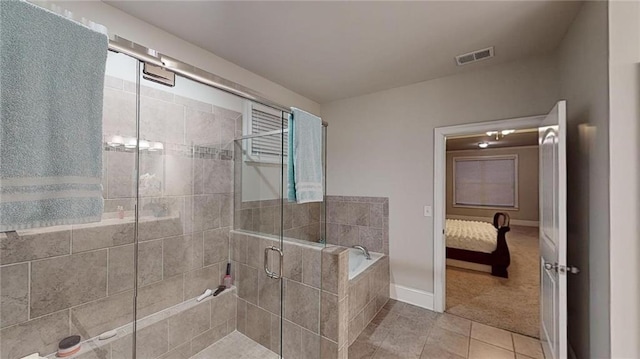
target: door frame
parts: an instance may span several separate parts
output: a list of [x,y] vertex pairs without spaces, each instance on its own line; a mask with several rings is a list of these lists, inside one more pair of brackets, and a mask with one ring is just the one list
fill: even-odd
[[482,133],[499,129],[521,129],[538,128],[547,115],[530,116],[452,126],[438,127],[434,129],[434,164],[433,181],[434,185],[433,192],[433,236],[434,244],[433,261],[434,265],[433,278],[434,285],[433,300],[433,310],[441,313],[445,311],[446,296],[446,246],[444,236],[444,228],[446,209],[446,137],[457,135],[466,135]]

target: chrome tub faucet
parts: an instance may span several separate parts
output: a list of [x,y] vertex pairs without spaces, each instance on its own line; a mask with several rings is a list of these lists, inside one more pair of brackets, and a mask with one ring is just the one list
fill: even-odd
[[370,260],[371,258],[369,251],[364,246],[360,245],[355,245],[351,247],[357,249],[358,249],[362,251],[364,255],[366,260]]

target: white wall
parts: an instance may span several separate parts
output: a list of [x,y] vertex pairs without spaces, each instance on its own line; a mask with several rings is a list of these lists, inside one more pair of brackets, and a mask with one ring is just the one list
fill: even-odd
[[[245,86],[259,92],[265,97],[284,106],[293,106],[301,108],[313,113],[319,113],[320,107],[317,103],[293,92],[279,85],[194,45],[138,19],[100,1],[95,0],[87,1],[48,1],[72,12],[76,15],[106,26],[110,36],[117,35],[217,75]],[[37,0],[33,1],[37,3],[43,3]]]
[[328,123],[328,195],[380,196],[389,197],[390,219],[390,256],[392,284],[414,289],[413,293],[420,296],[423,304],[429,304],[429,295],[433,290],[433,257],[432,218],[423,217],[423,206],[433,204],[433,131],[435,127],[449,125],[495,120],[547,113],[558,99],[555,62],[552,57],[543,57],[493,67],[330,103],[322,105],[321,114]]
[[[610,1],[609,6],[609,75],[610,97],[610,146],[609,150],[610,170],[610,215],[611,231],[610,235],[611,313],[611,358],[640,358],[640,208],[639,204],[640,196],[640,26],[640,6],[638,2],[626,2]],[[602,267],[598,263],[598,271]]]
[[581,268],[581,274],[568,276],[568,335],[569,343],[578,358],[599,357],[609,357],[609,298],[608,294],[609,276],[608,266],[609,260],[609,220],[606,214],[609,201],[608,191],[609,185],[608,177],[609,164],[608,111],[607,2],[588,2],[583,5],[558,49],[560,84],[560,97],[567,100],[567,114],[568,230],[568,263]]

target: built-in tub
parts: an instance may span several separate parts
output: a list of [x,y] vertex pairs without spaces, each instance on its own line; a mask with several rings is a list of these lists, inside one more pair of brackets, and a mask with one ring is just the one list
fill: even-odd
[[349,281],[364,271],[375,263],[385,255],[381,253],[369,252],[371,259],[367,260],[361,250],[353,248],[349,248]]
[[361,250],[353,248],[349,248],[348,259],[349,261],[348,290],[349,319],[348,330],[349,344],[353,343],[363,330],[371,321],[389,299],[389,257],[383,253],[370,252],[371,260],[366,260]]

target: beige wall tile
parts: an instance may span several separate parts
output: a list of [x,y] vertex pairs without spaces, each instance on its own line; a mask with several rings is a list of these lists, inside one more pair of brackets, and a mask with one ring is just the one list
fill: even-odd
[[33,318],[101,298],[107,295],[107,250],[98,250],[100,251],[88,252],[38,261],[31,263],[31,317]]
[[74,355],[74,359],[101,359],[110,358],[111,352],[110,345],[106,345],[102,347],[95,346],[90,348],[84,347],[79,355],[75,356]]
[[69,335],[69,314],[68,309],[51,314],[30,321],[9,327],[0,330],[0,359],[15,359],[36,352],[47,354],[52,353],[57,349],[57,345],[60,340]]
[[168,336],[169,344],[169,348],[172,349],[186,342],[208,330],[210,327],[211,307],[208,302],[198,304],[194,307],[179,313],[169,318],[168,319],[168,328],[169,332]]
[[110,295],[127,290],[133,289],[134,285],[134,245],[132,244],[108,249],[109,253],[108,260],[108,293]]
[[140,114],[139,118],[140,124],[140,137],[155,141],[161,141],[166,143],[183,144],[185,136],[184,109],[182,105],[175,104],[147,97],[140,97],[139,101],[140,105]]
[[[168,324],[166,319],[143,328],[139,328],[136,333],[136,358],[155,358],[167,352],[168,352]],[[117,340],[112,343],[112,359],[132,359],[132,334],[127,335],[127,336]]]
[[[103,98],[103,134],[109,136],[118,134],[122,136],[135,136],[136,130],[136,95],[133,93],[128,93],[111,88],[105,88]],[[119,87],[122,88],[121,82]]]
[[86,225],[74,225],[72,233],[73,237],[73,244],[72,249],[74,253],[122,245],[134,242],[134,231],[135,227],[133,222],[123,223],[114,223],[110,222]]
[[169,277],[202,267],[203,259],[203,236],[201,232],[188,235],[163,239],[163,274],[164,278]]
[[238,331],[246,335],[247,323],[247,302],[239,297],[238,296],[237,303],[237,314],[236,318],[237,318],[236,324],[237,328]]
[[108,198],[112,199],[117,198],[131,198],[135,197],[134,187],[135,187],[134,175],[135,165],[135,152],[121,152],[109,151],[107,154],[107,176]]
[[52,231],[20,231],[16,233],[0,233],[0,265],[4,265],[14,263],[63,255],[70,254],[70,243],[71,235],[70,226],[46,228]]
[[[138,240],[143,241],[176,236],[188,233],[187,229],[183,226],[183,219],[176,217],[174,218],[159,218],[153,219],[145,218],[141,219],[138,225]],[[179,201],[174,205],[181,206],[181,201]]]
[[298,245],[294,244],[284,243],[284,247],[283,250],[285,254],[284,258],[283,269],[283,277],[293,281],[302,282],[302,247]]
[[183,275],[178,275],[144,287],[139,288],[138,292],[137,301],[138,317],[144,317],[177,304],[183,301]]
[[196,145],[214,145],[220,143],[221,122],[215,118],[214,114],[210,111],[211,105],[207,105],[206,112],[188,106],[185,110],[186,143]]
[[302,353],[302,334],[303,328],[289,321],[284,320],[282,324],[282,340],[283,346],[282,350],[283,358],[303,358]]
[[322,251],[314,249],[306,248],[302,248],[302,260],[303,264],[302,273],[302,281],[303,283],[317,288],[321,288],[322,270]]
[[224,337],[227,333],[227,326],[226,322],[216,326],[212,326],[212,328],[193,338],[191,342],[191,356],[203,350],[209,346],[213,344]]
[[323,290],[321,297],[321,305],[320,328],[320,334],[325,337],[333,341],[338,342],[339,328],[339,315],[340,315],[337,295],[324,291]]
[[286,280],[284,288],[284,298],[285,302],[284,306],[285,318],[315,333],[319,333],[319,318],[320,292],[317,288],[310,287],[294,281]]
[[250,303],[247,303],[246,316],[246,335],[264,347],[269,347],[271,344],[271,314],[268,312]]
[[[246,242],[247,243],[237,242],[237,251],[241,251],[244,250],[243,245],[246,245],[246,264],[254,268],[260,269],[264,267],[264,251],[268,246],[277,245],[276,241],[271,241],[252,235],[243,236]],[[278,260],[272,255],[271,266],[271,268],[275,270],[278,264]],[[241,258],[242,254],[241,252],[237,252],[238,258]]]
[[[340,272],[339,254],[340,250],[336,247],[327,247],[322,252],[322,289],[338,295],[341,299],[345,295],[348,288],[340,288],[341,281],[339,280]],[[338,289],[342,289],[345,293],[341,293]]]
[[270,278],[263,273],[265,272],[259,272],[258,277],[259,292],[258,293],[258,303],[260,307],[275,314],[280,315],[281,313],[281,284],[280,280]]
[[364,226],[369,226],[370,222],[370,211],[368,203],[348,203],[347,208],[347,213],[348,215],[347,220],[347,224],[353,225]]
[[28,321],[29,299],[29,264],[27,263],[12,265],[0,267],[0,328],[2,328]]
[[301,334],[302,348],[301,352],[302,354],[302,358],[309,359],[319,359],[321,354],[321,336],[317,334],[304,329],[302,329]]
[[337,344],[325,338],[321,338],[321,358],[324,359],[329,359],[340,358],[339,356],[339,352]]
[[217,264],[192,271],[187,272],[184,274],[185,286],[184,290],[185,300],[189,300],[198,296],[203,293],[206,289],[210,289],[214,290],[221,284],[219,280],[220,280],[219,266]]
[[134,318],[133,314],[134,304],[132,291],[128,291],[75,307],[71,308],[71,328],[74,333],[78,333],[85,339],[94,337],[100,334],[132,322]]
[[231,322],[234,326],[235,331],[235,325],[237,305],[237,297],[235,292],[225,292],[219,296],[211,299],[211,328],[215,327],[225,323]]
[[206,160],[204,163],[204,193],[212,194],[217,193],[233,193],[233,161],[223,160]]
[[193,197],[193,217],[192,221],[193,231],[200,231],[219,228],[221,227],[221,200],[224,198],[220,195],[204,195]]
[[169,196],[192,195],[194,190],[193,187],[193,160],[192,158],[175,155],[164,155],[165,167],[165,172],[164,195]]
[[331,201],[327,200],[327,222],[337,224],[348,224],[348,206],[346,202],[336,201]]
[[348,329],[349,337],[349,346],[353,343],[364,329],[364,314],[361,312],[354,316],[354,318],[350,320]]
[[204,232],[204,266],[220,262],[227,262],[229,255],[229,232],[230,228],[226,227],[224,228],[209,230]]
[[238,296],[243,299],[255,305],[259,304],[258,303],[258,280],[259,270],[250,267],[242,264],[236,265],[236,274],[235,282],[238,289]]
[[213,111],[213,105],[200,101],[185,97],[179,95],[175,95],[174,103],[183,105],[188,108],[200,111],[212,113]]
[[277,353],[281,353],[281,339],[282,335],[281,328],[281,316],[273,314],[271,316],[271,343],[269,349],[273,352]]
[[151,241],[140,242],[138,245],[138,286],[142,287],[158,281],[162,280],[163,276],[163,240],[153,240]]

